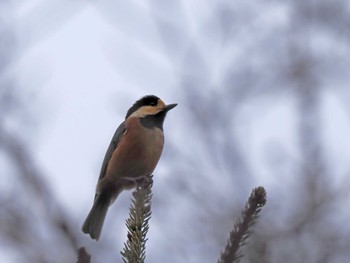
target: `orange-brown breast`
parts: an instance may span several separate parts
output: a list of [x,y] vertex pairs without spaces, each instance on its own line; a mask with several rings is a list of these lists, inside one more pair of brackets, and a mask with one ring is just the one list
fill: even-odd
[[125,122],[126,131],[109,161],[106,171],[106,179],[111,182],[117,182],[119,178],[127,177],[130,178],[136,178],[142,176],[150,175],[154,170],[160,158],[163,149],[164,139],[163,132],[158,128],[149,129],[140,124],[139,118],[131,117]]

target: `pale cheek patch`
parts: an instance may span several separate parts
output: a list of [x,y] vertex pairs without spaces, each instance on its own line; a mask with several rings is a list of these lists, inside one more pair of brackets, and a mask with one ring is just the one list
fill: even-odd
[[132,117],[143,117],[147,115],[154,115],[158,113],[162,110],[162,107],[155,106],[157,107],[151,106],[143,106],[136,111],[129,116]]
[[157,108],[160,109],[162,109],[166,106],[164,102],[160,99],[159,99],[157,104]]

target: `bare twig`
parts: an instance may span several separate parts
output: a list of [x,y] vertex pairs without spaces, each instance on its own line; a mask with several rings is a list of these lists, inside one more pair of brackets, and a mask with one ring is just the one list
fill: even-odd
[[77,263],[90,263],[91,257],[87,252],[85,248],[84,247],[80,247],[82,248],[79,248],[78,253],[78,258]]

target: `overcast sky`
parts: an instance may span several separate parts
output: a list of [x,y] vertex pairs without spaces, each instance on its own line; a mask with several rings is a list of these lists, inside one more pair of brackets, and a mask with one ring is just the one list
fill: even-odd
[[[18,130],[25,126],[30,139],[26,141],[53,190],[64,207],[82,223],[91,206],[101,163],[111,138],[117,126],[123,121],[126,111],[134,101],[147,94],[153,94],[160,97],[167,103],[179,103],[178,107],[169,113],[165,122],[165,137],[186,144],[187,149],[195,148],[185,136],[191,136],[191,129],[185,125],[187,106],[180,89],[178,61],[171,60],[152,17],[155,11],[167,13],[169,21],[175,21],[179,16],[175,7],[172,13],[172,6],[158,3],[153,11],[142,1],[130,1],[130,4],[119,1],[113,17],[106,1],[99,1],[95,5],[81,1],[65,1],[65,8],[59,8],[58,0],[46,5],[40,0],[17,1],[13,8],[13,29],[15,33],[17,58],[13,67],[22,95],[27,99],[22,110],[29,114],[30,119],[25,123],[8,120],[8,126]],[[293,108],[295,104],[288,93],[283,93],[272,104],[270,98],[263,97],[245,103],[241,109],[238,133],[241,143],[249,154],[251,166],[257,175],[248,189],[261,184],[272,192],[281,190],[282,178],[270,177],[269,169],[269,156],[265,154],[267,145],[283,145],[290,158],[298,159],[294,133],[297,120]],[[350,133],[349,116],[345,106],[347,102],[348,92],[327,88],[322,94],[322,119],[324,146],[337,165],[334,169],[335,178],[341,178],[347,172],[350,155],[350,142],[338,138],[347,138]],[[211,3],[197,8],[192,0],[189,4],[184,4],[184,12],[177,23],[187,25],[187,35],[196,40],[206,39],[197,28],[198,22],[209,14]],[[217,56],[215,43],[208,41],[201,47],[209,50],[205,59],[219,64],[225,61],[225,55]],[[154,173],[161,177],[159,187],[166,184],[168,169],[162,160]],[[179,58],[184,55],[187,45],[186,41],[173,36],[181,48],[176,51]],[[282,10],[270,12],[282,22],[286,20]],[[173,144],[166,144],[164,155],[174,152]],[[116,210],[124,205],[117,201],[112,209]],[[152,249],[152,240],[160,242],[161,238],[155,236],[149,241]],[[236,47],[224,54],[234,54]],[[118,223],[124,224],[125,213]],[[250,191],[240,198],[245,201]],[[270,16],[264,20],[266,24],[270,23]],[[156,226],[152,235],[158,235]],[[127,203],[123,211],[127,213]],[[188,68],[189,73],[196,69]],[[173,35],[169,31],[169,38]]]

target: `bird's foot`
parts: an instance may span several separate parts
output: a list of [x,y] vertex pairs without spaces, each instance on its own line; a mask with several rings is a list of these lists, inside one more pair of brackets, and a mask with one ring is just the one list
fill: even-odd
[[148,176],[143,176],[135,178],[125,178],[121,179],[121,181],[124,187],[130,189],[136,187],[146,188],[150,185],[153,185],[153,175],[146,175]]
[[153,175],[147,175],[149,176],[144,176],[136,179],[136,185],[142,188],[148,188],[148,187],[153,185]]

